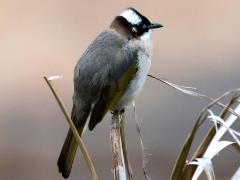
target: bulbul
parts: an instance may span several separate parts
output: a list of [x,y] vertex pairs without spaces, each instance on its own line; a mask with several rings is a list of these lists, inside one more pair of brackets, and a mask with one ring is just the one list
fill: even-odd
[[[90,119],[88,125],[89,130],[93,130],[96,125],[102,120],[108,111],[116,112],[119,111],[123,111],[126,106],[131,103],[141,90],[146,79],[151,64],[152,50],[152,43],[150,37],[152,29],[159,28],[163,25],[156,23],[151,23],[148,19],[133,8],[128,8],[121,13],[120,15],[115,17],[109,28],[100,33],[83,54],[77,63],[74,70],[74,85],[73,104],[71,117],[80,135],[81,136],[89,115]],[[71,130],[69,130],[58,160],[59,171],[64,178],[68,178],[70,174],[77,147],[77,143],[73,136]]]

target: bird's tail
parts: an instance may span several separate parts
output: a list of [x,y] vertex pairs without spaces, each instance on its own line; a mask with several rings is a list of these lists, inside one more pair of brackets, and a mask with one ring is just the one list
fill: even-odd
[[[71,130],[70,128],[62,148],[57,164],[60,172],[64,178],[68,178],[70,174],[72,166],[77,149],[78,145],[76,140],[75,139]],[[73,106],[72,115],[72,119],[75,124],[76,127],[80,136],[82,135],[84,127],[86,123],[87,118],[89,114],[89,110],[88,112],[82,112],[81,114],[81,118],[79,119],[77,119],[77,114],[75,109]]]

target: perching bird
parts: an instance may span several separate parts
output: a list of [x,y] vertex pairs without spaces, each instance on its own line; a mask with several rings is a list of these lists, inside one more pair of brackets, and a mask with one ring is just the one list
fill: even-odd
[[[152,45],[150,37],[151,29],[163,27],[162,25],[155,23],[151,23],[148,19],[133,8],[128,8],[115,18],[108,29],[104,30],[92,43],[83,54],[75,66],[74,75],[74,84],[73,105],[71,117],[80,135],[82,135],[82,133],[88,118],[90,115],[89,125],[88,123],[89,130],[93,130],[96,125],[102,120],[108,111],[123,111],[126,106],[131,103],[141,90],[145,81],[151,64],[152,50]],[[69,130],[58,160],[59,171],[64,178],[68,178],[70,174],[77,147],[77,143],[73,136],[71,130]]]

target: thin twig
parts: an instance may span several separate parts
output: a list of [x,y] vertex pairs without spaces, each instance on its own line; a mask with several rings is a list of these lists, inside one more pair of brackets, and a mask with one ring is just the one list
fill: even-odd
[[136,124],[137,131],[139,135],[141,147],[142,155],[142,167],[144,176],[146,180],[151,180],[146,170],[147,158],[146,158],[147,156],[145,151],[145,147],[143,141],[143,137],[141,128],[140,123],[137,116],[136,108],[135,103],[133,103],[134,113],[134,117]]
[[128,177],[129,180],[134,180],[134,177],[130,162],[128,157],[127,146],[125,136],[125,129],[124,131],[125,125],[125,116],[123,113],[122,117],[120,129],[121,138],[122,142],[123,154],[126,166],[126,169]]
[[51,83],[51,80],[48,80],[48,78],[44,76],[44,79],[49,87],[55,98],[67,121],[76,140],[82,152],[84,158],[89,169],[93,180],[98,180],[98,177],[95,170],[92,162],[86,148],[79,135],[77,130],[74,125],[70,117],[69,117],[67,112],[61,100],[54,89]]
[[114,179],[117,180],[126,180],[126,170],[124,158],[123,153],[121,136],[120,129],[121,124],[122,114],[121,112],[114,112],[113,117],[112,115],[112,120],[110,133],[110,137],[112,145],[113,158],[114,172]]

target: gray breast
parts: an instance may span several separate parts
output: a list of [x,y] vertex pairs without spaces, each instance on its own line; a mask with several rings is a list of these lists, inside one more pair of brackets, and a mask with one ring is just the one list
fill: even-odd
[[143,87],[149,71],[151,64],[151,57],[152,53],[151,42],[149,38],[148,40],[144,41],[133,42],[133,44],[130,44],[130,47],[135,46],[139,46],[140,44],[139,50],[137,54],[138,70],[135,76],[131,81],[128,86],[125,92],[116,105],[113,109],[113,110],[120,109],[130,104],[140,92],[141,91]]

